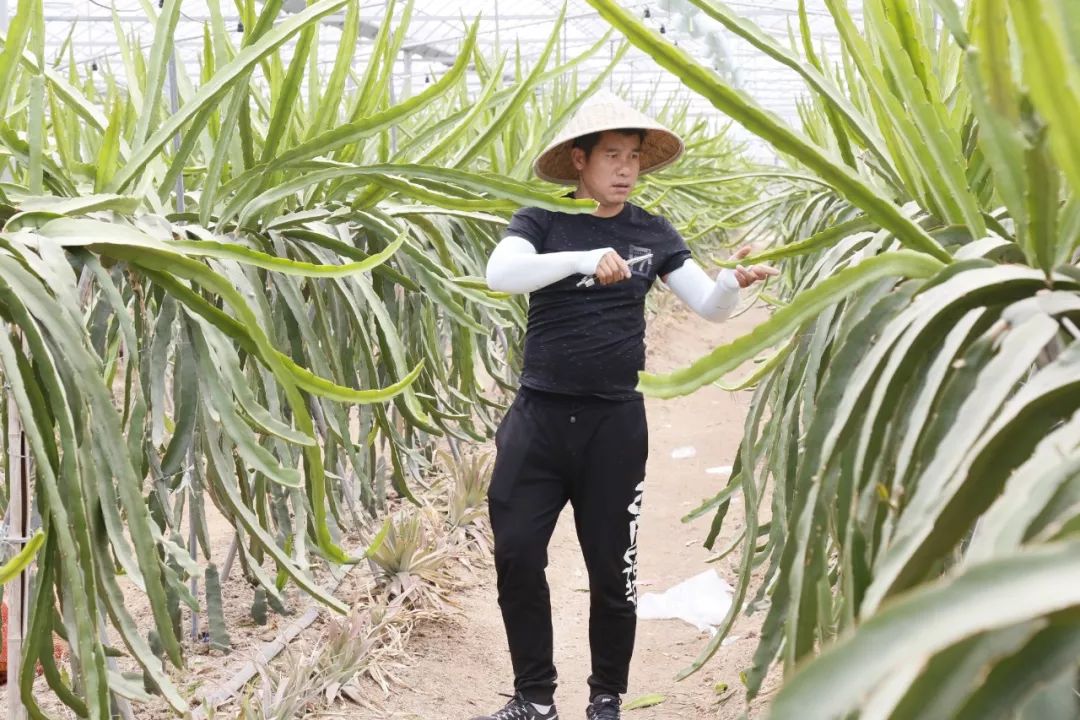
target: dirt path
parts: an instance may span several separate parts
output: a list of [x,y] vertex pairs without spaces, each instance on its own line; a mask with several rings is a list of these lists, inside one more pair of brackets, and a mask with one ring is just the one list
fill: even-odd
[[[701,547],[711,516],[686,525],[679,518],[726,483],[726,477],[706,473],[707,468],[732,464],[749,400],[749,393],[732,394],[710,386],[688,397],[665,401],[648,399],[651,444],[645,497],[639,536],[639,592],[660,592],[712,566],[730,583],[734,583],[734,555],[711,566],[704,564],[710,552]],[[411,659],[399,676],[405,686],[396,689],[379,715],[360,710],[333,716],[361,720],[464,720],[502,705],[513,680],[494,588],[494,571],[488,567],[479,574],[480,581],[460,598],[463,613],[442,626],[420,628],[410,642]],[[673,676],[692,662],[705,645],[708,637],[682,621],[640,621],[628,699],[655,692],[667,697],[662,705],[627,713],[636,720],[684,718],[737,718],[744,711],[739,673],[750,664],[761,615],[740,619],[728,645],[700,672],[679,683]],[[587,580],[568,507],[561,517],[551,545],[548,575],[554,612],[556,662],[561,680],[556,698],[562,718],[584,718],[589,670]],[[649,369],[657,371],[675,369],[752,328],[764,315],[754,311],[721,325],[709,324],[674,307],[652,322],[649,335]],[[716,547],[726,546],[741,527],[742,507],[737,501]],[[673,449],[694,446],[697,455],[686,459],[672,458]],[[719,695],[714,687],[724,682],[730,690]]]

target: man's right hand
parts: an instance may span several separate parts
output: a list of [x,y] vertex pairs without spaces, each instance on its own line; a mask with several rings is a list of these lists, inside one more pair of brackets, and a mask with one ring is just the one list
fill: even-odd
[[608,285],[629,279],[631,276],[631,271],[625,260],[614,250],[610,250],[599,261],[594,272],[598,282],[602,285]]

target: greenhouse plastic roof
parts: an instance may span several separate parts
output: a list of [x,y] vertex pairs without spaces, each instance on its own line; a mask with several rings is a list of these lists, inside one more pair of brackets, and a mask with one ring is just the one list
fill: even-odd
[[[517,44],[526,60],[540,56],[563,2],[555,0],[418,0],[414,5],[404,52],[395,72],[395,90],[401,98],[438,73],[453,59],[468,23],[479,16],[479,41],[492,50],[512,50]],[[807,91],[798,76],[762,54],[683,0],[632,1],[621,3],[669,40],[743,89],[766,107],[792,123],[797,122],[796,100]],[[86,65],[111,66],[121,71],[112,9],[125,33],[147,47],[153,42],[153,27],[140,0],[44,0],[48,57],[54,57],[70,34],[75,61]],[[643,53],[633,47],[612,74],[610,85],[638,102],[658,106],[673,94],[690,100],[693,112],[722,124],[726,119],[707,101],[695,95]],[[798,0],[727,0],[726,4],[787,45],[790,26],[798,32]],[[569,0],[566,4],[567,21],[562,38],[566,53],[573,55],[593,45],[611,28],[585,0]],[[183,0],[181,20],[176,33],[178,54],[196,78],[204,26],[210,15],[206,0]],[[835,29],[823,0],[805,0],[812,31],[828,58],[837,58]],[[386,17],[387,2],[361,0],[361,46],[357,62],[365,62],[364,48]],[[332,64],[340,36],[341,16],[330,16],[320,32],[319,62]],[[614,40],[581,68],[585,80],[605,69],[618,43]],[[238,25],[234,2],[220,4],[229,28]],[[768,161],[770,152],[743,132],[757,158]],[[0,18],[15,10],[15,0],[0,0]],[[285,0],[285,11],[295,12],[305,7],[305,0]],[[397,2],[394,16],[399,20],[404,3]],[[861,10],[852,6],[852,14],[859,20]]]

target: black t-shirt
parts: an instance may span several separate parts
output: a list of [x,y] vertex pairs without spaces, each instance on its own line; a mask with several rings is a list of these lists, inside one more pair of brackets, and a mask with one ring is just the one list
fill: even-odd
[[645,298],[654,281],[681,267],[691,254],[685,242],[669,221],[628,202],[618,215],[606,219],[588,214],[568,214],[527,207],[515,212],[504,234],[528,239],[540,253],[592,250],[609,246],[626,260],[651,252],[651,259],[631,266],[632,278],[607,286],[577,287],[583,276],[578,273],[531,293],[521,385],[539,391],[622,400],[638,398],[637,375],[645,367]]

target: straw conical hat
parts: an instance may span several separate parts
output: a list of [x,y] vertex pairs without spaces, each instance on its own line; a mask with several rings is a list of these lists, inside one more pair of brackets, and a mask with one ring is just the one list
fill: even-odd
[[675,161],[683,152],[683,141],[674,133],[653,119],[638,111],[613,93],[601,90],[586,101],[539,156],[534,164],[534,171],[540,178],[560,184],[576,184],[579,175],[571,160],[572,143],[575,138],[592,133],[626,128],[643,129],[646,133],[641,149],[639,174],[644,174],[664,167]]

